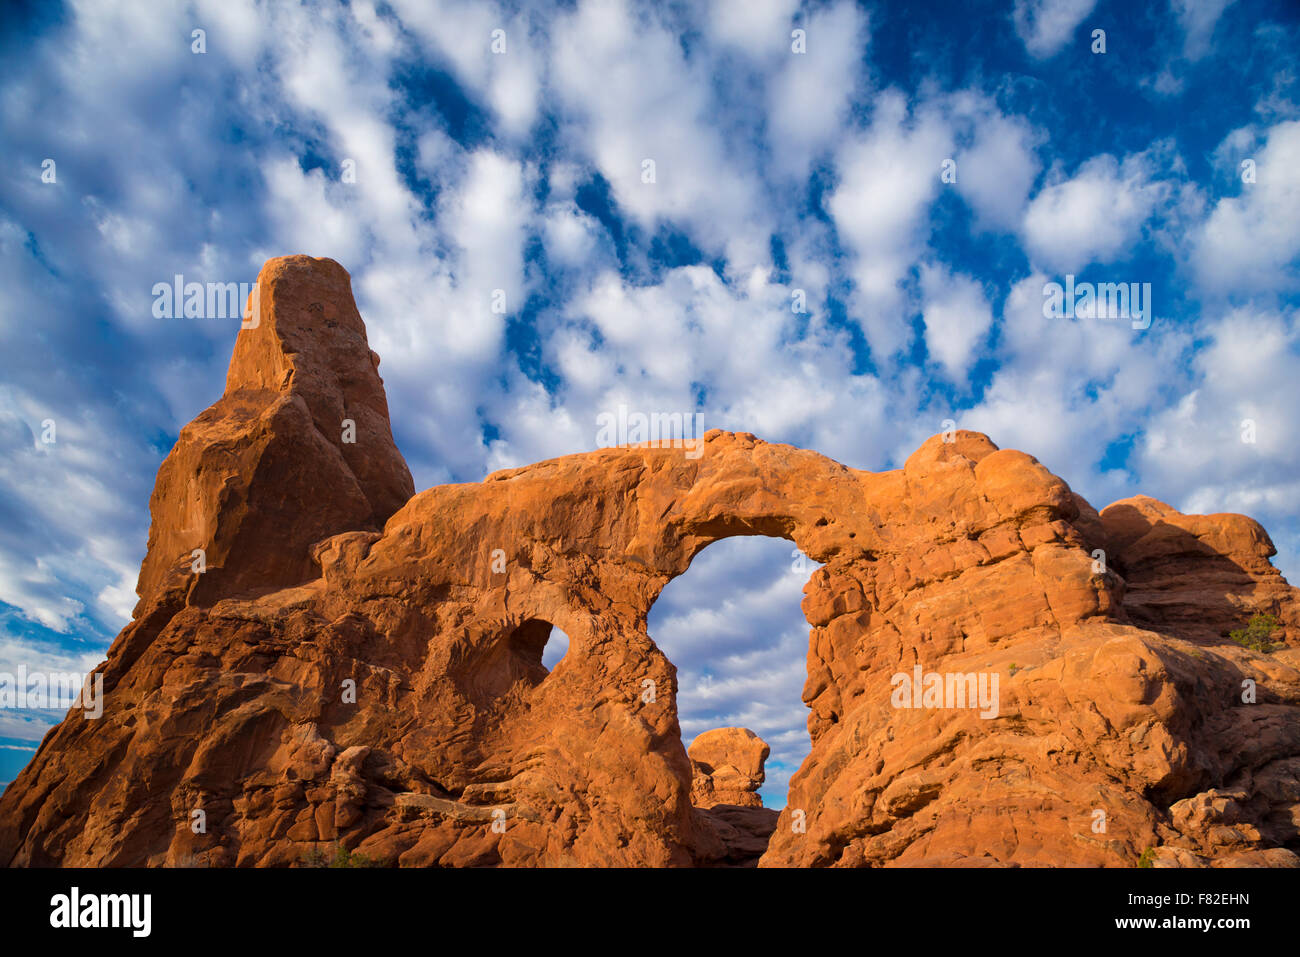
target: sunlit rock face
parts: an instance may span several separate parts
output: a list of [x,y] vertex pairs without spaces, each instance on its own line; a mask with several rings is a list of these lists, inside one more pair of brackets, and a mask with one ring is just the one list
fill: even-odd
[[[699,448],[607,448],[416,493],[390,432],[386,399],[344,269],[329,260],[290,257],[269,261],[259,276],[260,322],[239,332],[225,394],[186,428],[159,472],[135,618],[117,638],[103,666],[103,716],[72,710],[0,799],[0,861],[13,865],[291,865],[335,843],[389,865],[700,865],[757,861],[761,865],[1134,865],[1145,850],[1158,865],[1296,865],[1300,759],[1300,602],[1268,560],[1274,549],[1262,527],[1242,515],[1185,516],[1150,498],[1130,499],[1098,512],[1032,457],[966,431],[932,437],[899,469],[875,474],[745,433],[709,432]],[[709,543],[740,534],[786,538],[817,563],[802,600],[810,631],[804,692],[811,746],[769,840],[750,827],[738,852],[713,811],[692,803],[693,767],[678,733],[676,670],[646,634],[646,615],[660,592]],[[1257,611],[1278,616],[1278,651],[1249,651],[1224,636]],[[569,651],[550,672],[541,659],[552,625],[569,635]]]
[[693,773],[692,804],[700,809],[722,804],[746,807],[762,807],[762,802],[758,792],[765,780],[764,765],[771,748],[753,732],[746,728],[728,727],[713,729],[700,734],[692,743],[688,751]]

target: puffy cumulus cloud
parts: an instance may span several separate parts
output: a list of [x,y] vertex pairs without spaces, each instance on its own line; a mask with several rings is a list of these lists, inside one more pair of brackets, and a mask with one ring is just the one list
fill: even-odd
[[1156,178],[1152,157],[1147,153],[1130,155],[1121,162],[1106,153],[1087,159],[1070,179],[1058,179],[1040,190],[1030,203],[1024,215],[1021,235],[1033,265],[1059,272],[1078,272],[1093,262],[1109,262],[1130,252],[1150,217],[1171,194],[1171,185]]
[[580,269],[602,260],[609,264],[609,256],[613,251],[610,247],[608,234],[598,221],[584,212],[571,200],[548,204],[543,225],[543,239],[549,263],[561,268]]
[[749,429],[770,440],[805,444],[853,464],[867,464],[887,449],[898,427],[886,411],[885,391],[875,376],[854,373],[846,333],[829,326],[815,300],[808,300],[808,315],[793,313],[791,287],[771,281],[768,271],[755,269],[742,281],[727,281],[705,266],[670,269],[657,284],[636,285],[609,271],[599,275],[569,304],[564,318],[543,331],[542,353],[561,384],[553,394],[539,388],[512,392],[494,412],[500,435],[492,444],[492,469],[594,447],[598,416],[624,405],[643,412],[702,413],[705,428]]
[[[204,29],[208,56],[214,56],[244,71],[255,71],[265,48],[270,42],[273,35],[267,30],[266,13],[255,0],[195,0],[193,25],[183,34],[188,38],[194,29]],[[363,1],[352,5],[360,25],[374,21],[374,7]]]
[[688,56],[671,25],[662,20],[668,13],[654,8],[634,9],[620,0],[588,0],[552,24],[551,80],[564,108],[573,115],[563,130],[567,142],[590,159],[610,185],[617,206],[642,226],[652,230],[665,221],[690,228],[694,241],[713,254],[724,253],[729,263],[742,271],[764,261],[767,247],[752,240],[770,230],[750,144],[730,148],[717,123],[710,62],[702,56]]
[[[999,446],[1026,449],[1098,507],[1136,491],[1138,476],[1121,469],[1102,470],[1104,452],[1112,443],[1128,439],[1153,409],[1163,408],[1172,383],[1178,383],[1192,339],[1189,332],[1172,325],[1157,311],[1149,331],[1133,330],[1129,321],[1114,319],[1075,319],[1044,316],[1044,285],[1051,280],[1039,272],[1016,282],[1003,303],[999,330],[1000,364],[979,402],[953,416],[959,427],[986,432]],[[917,430],[899,451],[901,455],[929,431]]]
[[930,91],[911,101],[893,89],[875,98],[871,122],[859,135],[843,138],[835,159],[841,178],[826,204],[840,239],[851,255],[846,269],[854,284],[851,304],[879,367],[909,346],[912,328],[906,318],[917,303],[909,284],[926,252],[931,235],[931,213],[940,189],[955,188],[974,214],[976,230],[1010,231],[1018,228],[1025,214],[1026,198],[1042,166],[1036,152],[1046,136],[1024,118],[1005,114],[989,96],[971,88],[945,94]]
[[789,779],[811,747],[806,726],[808,711],[802,700],[810,628],[801,611],[802,589],[818,565],[804,558],[790,542],[761,538],[728,538],[709,547],[696,556],[687,572],[667,585],[649,615],[647,632],[678,670],[678,704],[683,743],[688,746],[701,733],[716,727],[747,726],[771,746],[766,783],[761,792],[766,806],[783,808]]
[[[905,319],[915,305],[908,286],[931,238],[931,212],[940,189],[956,189],[975,214],[976,229],[1011,230],[1021,224],[1027,197],[1041,167],[1036,152],[1044,135],[1023,118],[1006,115],[990,97],[974,90],[924,95],[912,102],[893,89],[877,97],[870,124],[856,136],[843,139],[835,160],[841,178],[825,205],[850,256],[847,271],[854,284],[852,306],[879,368],[910,345],[911,325]],[[945,185],[945,173],[956,172],[956,182]]]
[[928,211],[940,185],[940,171],[944,160],[953,157],[953,130],[937,105],[924,102],[912,112],[901,93],[892,90],[878,97],[870,125],[861,135],[847,139],[835,158],[842,178],[826,204],[839,235],[855,257],[850,271],[854,284],[853,306],[878,363],[907,347],[911,328],[899,319],[905,297],[901,285],[924,248],[928,232]]
[[[1041,168],[1037,153],[1046,136],[1026,119],[1004,113],[990,96],[972,88],[945,94],[930,91],[910,103],[895,90],[877,97],[870,125],[857,136],[845,139],[836,156],[841,179],[825,205],[848,252],[846,271],[853,282],[852,315],[860,323],[877,367],[890,369],[911,344],[912,328],[907,316],[924,307],[922,299],[931,299],[931,329],[954,317],[937,304],[933,273],[930,291],[918,290],[915,284],[932,235],[932,211],[940,189],[955,188],[974,214],[974,230],[1010,231],[1018,229],[1025,215],[1026,199]],[[972,341],[959,337],[939,346],[936,332],[927,334],[927,344],[953,379],[960,350],[970,348],[989,326],[988,309],[977,309],[971,318]]]
[[1097,0],[1016,0],[1012,14],[1016,32],[1031,56],[1041,59],[1050,57],[1061,51],[1070,40],[1078,26],[1094,9]]
[[789,51],[792,21],[800,6],[800,0],[714,0],[708,5],[707,25],[710,36],[721,43],[733,45],[749,53],[768,54],[783,50]]
[[[1300,121],[1292,120],[1274,125],[1263,134],[1263,147],[1255,151],[1257,131],[1246,127],[1227,136],[1216,152],[1222,164],[1237,173],[1238,195],[1224,197],[1216,203],[1194,237],[1190,258],[1192,278],[1207,296],[1265,296],[1297,287],[1296,265],[1300,252]],[[1241,164],[1250,159],[1254,164],[1254,183],[1246,182]]]
[[457,191],[440,204],[440,226],[457,251],[455,276],[458,286],[467,292],[466,315],[458,319],[459,330],[451,330],[447,345],[480,360],[495,358],[500,345],[502,321],[491,309],[493,292],[499,290],[505,294],[506,312],[517,310],[524,296],[524,244],[532,213],[527,193],[524,168],[519,162],[488,150],[479,150],[470,157],[467,175]]
[[1022,117],[1006,115],[987,97],[965,91],[953,97],[953,113],[961,145],[955,157],[956,188],[975,214],[977,228],[1009,232],[1015,230],[1021,221],[1029,194],[1041,169],[1037,151],[1047,137]]
[[1211,154],[1212,162],[1220,180],[1228,182],[1239,181],[1239,177],[1243,171],[1241,164],[1248,158],[1254,158],[1254,152],[1261,144],[1261,132],[1255,124],[1249,124],[1232,130],[1225,136]]
[[[264,165],[268,199],[266,211],[277,242],[284,244],[282,248],[309,255],[333,258],[342,263],[362,263],[373,240],[353,200],[356,192],[319,168],[304,172],[296,157],[284,155],[268,159]],[[269,242],[263,249],[268,259],[275,255]]]
[[[800,179],[807,175],[812,164],[835,144],[856,95],[864,87],[863,61],[869,46],[866,18],[856,5],[846,1],[816,10],[799,23],[805,34],[807,53],[792,53],[789,42],[783,42],[781,57],[773,63],[771,77],[768,82],[767,137],[771,166],[777,177]],[[788,29],[781,35],[788,41]]]
[[1300,314],[1294,309],[1279,312],[1236,308],[1205,324],[1203,335],[1209,341],[1190,361],[1191,374],[1166,405],[1150,417],[1135,453],[1136,464],[1149,487],[1162,489],[1169,502],[1182,510],[1196,512],[1236,511],[1252,515],[1279,534],[1289,551],[1277,561],[1293,579],[1300,571],[1288,520],[1300,491],[1300,452],[1294,439],[1293,410],[1300,408],[1300,380],[1295,373],[1300,357]]
[[492,110],[501,134],[518,139],[526,135],[538,117],[545,84],[547,34],[541,13],[531,10],[507,11],[502,5],[473,2],[441,2],[433,5],[423,0],[392,0],[391,5],[402,25],[418,37],[420,53],[446,65],[459,83],[473,92],[478,100]]
[[943,266],[926,264],[921,267],[920,283],[926,347],[932,359],[938,362],[949,379],[962,382],[970,364],[977,356],[993,321],[992,311],[981,284],[967,276],[955,275]]

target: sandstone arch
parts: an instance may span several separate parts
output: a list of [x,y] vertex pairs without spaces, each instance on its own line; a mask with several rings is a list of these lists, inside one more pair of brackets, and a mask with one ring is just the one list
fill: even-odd
[[[787,538],[818,563],[802,603],[811,628],[806,689],[813,746],[762,863],[804,865],[945,864],[1132,864],[1147,846],[1172,863],[1295,863],[1297,803],[1290,785],[1300,764],[1300,674],[1293,649],[1265,658],[1215,638],[1246,607],[1278,613],[1292,639],[1300,622],[1296,594],[1267,560],[1274,550],[1263,529],[1245,516],[1182,516],[1154,500],[1130,500],[1098,513],[1032,457],[968,432],[928,440],[900,469],[875,474],[745,433],[709,432],[700,458],[656,448],[599,449],[409,495],[410,478],[390,436],[381,382],[341,267],[327,260],[289,257],[268,262],[259,278],[263,322],[240,333],[224,396],[185,430],[160,471],[137,611],[101,666],[108,699],[98,722],[71,712],[0,800],[0,861],[12,864],[175,864],[201,853],[214,863],[284,865],[333,840],[393,864],[693,864],[717,859],[716,840],[690,806],[691,772],[674,714],[675,670],[646,634],[646,614],[664,586],[708,543],[743,533]],[[995,670],[1003,680],[1000,716],[890,708],[890,676],[919,664],[931,670]],[[518,628],[536,620],[559,626],[572,642],[566,666],[533,683],[518,660]],[[1096,547],[1141,581],[1141,602],[1130,615],[1123,576],[1091,570]],[[212,545],[210,578],[186,573],[193,534]],[[336,418],[354,418],[368,454],[335,444]],[[1235,701],[1243,677],[1264,689],[1257,705]],[[207,813],[205,834],[187,827],[194,807]],[[1106,810],[1108,829],[1092,831],[1094,808]],[[657,688],[653,705],[641,699],[645,680]]]

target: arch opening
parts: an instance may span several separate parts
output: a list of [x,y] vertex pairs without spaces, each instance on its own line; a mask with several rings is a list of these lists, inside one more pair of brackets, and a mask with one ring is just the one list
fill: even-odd
[[683,745],[692,761],[694,777],[692,804],[706,806],[720,833],[736,842],[732,863],[751,864],[765,850],[778,812],[786,806],[790,779],[812,749],[807,724],[809,711],[803,700],[810,627],[801,608],[803,588],[820,564],[807,558],[791,540],[761,535],[734,536],[711,543],[694,556],[689,568],[666,585],[650,610],[646,627],[651,640],[678,669],[677,711]]
[[514,686],[521,683],[528,687],[536,687],[543,682],[566,655],[570,644],[568,635],[546,619],[534,617],[525,620],[513,628],[493,653],[493,661],[484,671],[491,696],[498,697]]
[[556,667],[568,652],[570,644],[569,636],[557,626],[552,626],[549,637],[545,645],[541,658],[541,663],[549,672],[554,671]]

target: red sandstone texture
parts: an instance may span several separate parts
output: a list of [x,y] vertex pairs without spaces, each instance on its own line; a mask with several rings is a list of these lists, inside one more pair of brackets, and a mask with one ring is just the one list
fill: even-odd
[[751,867],[757,865],[767,848],[779,818],[778,811],[763,807],[758,791],[765,779],[764,764],[770,752],[770,747],[749,729],[728,727],[705,731],[695,739],[688,750],[693,775],[691,801],[699,814],[700,823],[711,830],[724,849],[720,856],[711,856],[706,863],[727,867]]
[[757,792],[765,781],[764,764],[770,752],[770,747],[749,729],[730,727],[713,729],[698,736],[688,750],[693,772],[692,803],[695,807],[706,808],[721,804],[761,808],[762,802]]
[[[1156,866],[1296,866],[1300,847],[1300,601],[1269,560],[1275,549],[1259,524],[1241,515],[1186,516],[1143,496],[1096,511],[1035,459],[967,431],[929,439],[897,470],[872,473],[745,433],[709,432],[698,459],[673,448],[613,448],[577,454],[417,493],[390,433],[384,392],[344,270],[332,261],[289,256],[269,262],[260,275],[261,323],[239,333],[224,397],[187,427],[159,472],[136,613],[101,665],[106,697],[99,720],[71,711],[0,799],[0,862],[12,865],[291,865],[336,843],[388,865],[702,865],[752,862],[756,833],[692,803],[693,767],[679,735],[675,669],[646,634],[646,614],[664,586],[710,543],[736,534],[786,537],[822,566],[807,583],[802,607],[811,627],[804,694],[812,745],[759,862],[761,866],[996,865],[1134,865],[1148,848]],[[998,678],[996,717],[969,707],[899,707],[899,684],[920,672]],[[1285,645],[1270,654],[1246,650],[1225,637],[1255,611],[1279,616]],[[570,635],[570,650],[550,674],[540,661],[551,624]],[[192,550],[202,548],[207,571],[194,573]]]

